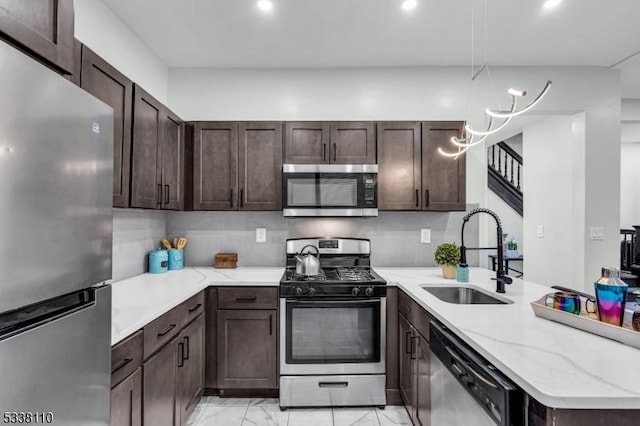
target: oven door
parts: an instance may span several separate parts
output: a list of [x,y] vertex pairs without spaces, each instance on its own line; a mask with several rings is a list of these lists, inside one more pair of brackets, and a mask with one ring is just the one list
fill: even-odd
[[281,375],[340,374],[385,374],[386,308],[386,297],[362,300],[311,300],[281,299],[281,308],[280,371]]
[[284,164],[283,169],[283,204],[284,216],[377,216],[377,165],[296,165]]

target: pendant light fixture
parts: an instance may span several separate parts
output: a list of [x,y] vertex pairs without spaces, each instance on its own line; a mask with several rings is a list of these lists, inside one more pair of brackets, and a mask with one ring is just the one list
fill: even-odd
[[[475,130],[468,122],[464,127],[464,138],[452,137],[451,142],[457,149],[456,151],[448,152],[439,147],[437,152],[446,157],[451,157],[456,159],[470,148],[481,143],[490,135],[496,133],[506,127],[512,118],[525,113],[538,104],[547,93],[552,85],[552,81],[547,81],[543,89],[534,100],[522,109],[517,110],[518,99],[527,96],[527,91],[510,88],[507,92],[511,97],[511,108],[508,110],[497,110],[486,108],[484,113],[488,118],[486,130]],[[484,1],[485,10],[485,64],[474,74],[474,10],[472,4],[472,21],[471,26],[472,44],[472,57],[471,59],[472,83],[485,69],[491,80],[491,74],[489,68],[487,57],[487,0]]]

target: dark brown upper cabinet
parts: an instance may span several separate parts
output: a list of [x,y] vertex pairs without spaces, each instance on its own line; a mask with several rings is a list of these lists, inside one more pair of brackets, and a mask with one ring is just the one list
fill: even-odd
[[132,156],[131,157],[131,207],[155,209],[181,209],[184,203],[184,199],[182,187],[184,180],[184,123],[161,103],[150,95],[139,86],[134,84]]
[[421,210],[420,198],[421,186],[421,126],[419,122],[382,122],[377,124],[378,189],[378,209],[383,210]]
[[298,164],[376,164],[375,122],[288,122],[285,125],[285,163]]
[[127,78],[113,67],[85,46],[82,46],[82,76],[80,84],[83,89],[113,108],[114,114],[114,122],[113,171],[113,207],[129,207],[129,190],[131,163],[132,102],[133,96],[133,82]]
[[195,122],[194,127],[193,150],[193,210],[232,210],[237,207],[238,181],[238,127],[236,122]]
[[282,123],[278,122],[194,122],[193,149],[193,210],[280,210],[282,206]]
[[238,182],[240,191],[239,198],[239,210],[282,210],[282,124],[271,122],[246,122],[239,124],[239,178]]
[[9,40],[65,74],[73,74],[74,22],[74,0],[50,0],[46,1],[26,0],[0,0],[0,33],[2,37]]
[[451,137],[460,135],[462,130],[462,122],[388,122],[377,124],[377,137],[379,174],[378,175],[378,203],[380,210],[409,210],[448,211],[465,210],[466,180],[466,160],[464,155],[456,160],[438,154],[438,148],[451,149]]
[[329,162],[329,154],[330,126],[328,122],[285,122],[285,163],[294,164],[320,164]]
[[375,123],[371,122],[334,122],[330,124],[330,163],[339,164],[376,164],[376,144]]
[[457,159],[445,157],[438,153],[438,148],[448,151],[452,151],[451,137],[461,137],[463,124],[459,122],[423,122],[422,127],[422,173],[423,209],[434,211],[453,211],[457,210],[464,211],[466,207],[466,155],[462,155]]
[[81,86],[82,57],[82,52],[83,44],[78,40],[74,38],[73,55],[73,61],[72,74],[64,76],[66,79],[70,81],[77,86]]

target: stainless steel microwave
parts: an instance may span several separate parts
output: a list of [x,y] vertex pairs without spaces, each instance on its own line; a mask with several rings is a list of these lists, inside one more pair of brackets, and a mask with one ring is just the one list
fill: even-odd
[[336,217],[340,216],[359,217],[372,217],[378,215],[377,202],[377,180],[378,166],[369,164],[357,164],[353,165],[337,164],[283,164],[283,214],[287,217]]

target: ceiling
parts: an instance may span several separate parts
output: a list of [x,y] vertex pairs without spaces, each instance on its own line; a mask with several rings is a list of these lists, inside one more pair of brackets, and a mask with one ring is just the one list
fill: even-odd
[[[487,0],[487,29],[485,37],[485,0],[418,0],[418,6],[412,11],[401,10],[402,0],[272,0],[274,7],[268,14],[259,10],[254,0],[103,0],[169,67],[230,67],[253,68],[398,66],[470,65],[472,33],[474,38],[474,63],[483,63],[486,54],[490,65],[585,65],[610,66],[640,51],[640,0],[565,0],[553,9],[542,8],[543,0]],[[632,72],[626,85],[640,97],[640,73]],[[640,60],[633,60],[636,70],[640,69]],[[475,18],[472,32],[472,7]],[[622,63],[623,82],[626,71]]]

